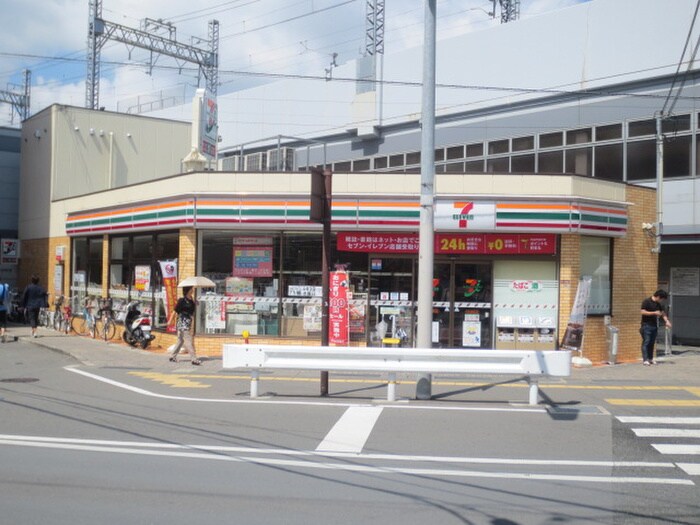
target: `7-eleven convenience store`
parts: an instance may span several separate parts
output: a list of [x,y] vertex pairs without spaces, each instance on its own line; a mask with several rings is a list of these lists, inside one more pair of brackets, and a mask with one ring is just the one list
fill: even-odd
[[[256,341],[285,344],[321,344],[321,226],[309,220],[309,173],[256,173],[196,172],[50,202],[51,237],[44,239],[23,239],[22,254],[37,254],[52,294],[70,295],[76,301],[87,295],[111,297],[117,308],[136,298],[151,315],[157,338],[152,348],[165,349],[174,339],[165,326],[179,279],[202,274],[216,282],[216,288],[198,293],[197,350],[204,355],[220,355],[223,343],[241,341],[244,330]],[[649,189],[573,175],[451,174],[436,175],[434,288],[432,331],[433,346],[456,348],[557,349],[566,328],[580,278],[591,276],[591,289],[582,354],[596,363],[607,359],[604,316],[620,329],[619,361],[638,359],[639,302],[655,287],[656,256],[641,224],[655,220],[655,192]],[[416,320],[420,174],[334,173],[333,184],[331,270],[338,270],[348,306],[341,336],[351,345],[414,344]]]

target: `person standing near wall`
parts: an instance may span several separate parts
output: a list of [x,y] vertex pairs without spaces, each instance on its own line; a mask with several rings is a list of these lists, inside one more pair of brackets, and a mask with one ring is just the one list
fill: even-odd
[[10,299],[10,292],[9,285],[4,283],[0,283],[0,342],[5,342],[6,338],[7,316],[9,311]]
[[38,337],[37,332],[37,327],[40,308],[48,306],[48,296],[46,291],[39,283],[39,276],[35,274],[31,278],[31,284],[25,288],[22,300],[22,306],[27,309],[29,320],[31,327],[31,333],[34,338]]
[[640,333],[642,337],[642,344],[641,348],[644,367],[658,362],[654,359],[654,349],[658,331],[658,322],[659,318],[663,319],[667,328],[671,328],[671,324],[661,302],[667,299],[668,295],[665,290],[659,289],[653,293],[651,297],[644,299],[641,305],[641,324]]
[[190,356],[192,365],[200,365],[201,361],[196,356],[193,339],[193,319],[195,314],[196,306],[195,302],[193,298],[194,292],[194,287],[187,286],[183,288],[183,297],[179,299],[168,321],[169,326],[177,314],[177,321],[176,326],[178,337],[177,342],[169,348],[170,354],[169,360],[172,362],[177,362],[177,356],[183,346]]

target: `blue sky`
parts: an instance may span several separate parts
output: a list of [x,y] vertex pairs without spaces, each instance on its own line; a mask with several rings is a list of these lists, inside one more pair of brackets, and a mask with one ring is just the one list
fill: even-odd
[[[195,4],[187,0],[103,0],[103,19],[133,28],[139,28],[143,19],[170,21],[176,26],[178,42],[190,43],[192,37],[207,38],[208,20],[217,19],[220,24],[220,93],[236,90],[265,80],[253,73],[271,73],[287,75],[323,75],[337,52],[336,62],[340,64],[358,57],[364,45],[364,24],[365,0],[201,0]],[[0,0],[0,89],[19,89],[24,68],[32,72],[32,114],[55,102],[84,107],[85,91],[88,0]],[[180,97],[191,92],[198,81],[191,65],[186,64],[181,72],[173,59],[160,56],[151,75],[146,71],[147,52],[139,49],[129,50],[123,43],[107,42],[102,51],[102,70],[100,88],[100,104],[111,110],[121,111],[159,96]],[[386,0],[385,48],[387,53],[407,47],[420,45],[422,41],[423,0]],[[486,14],[493,8],[490,0],[438,0],[438,35],[449,36],[458,32],[476,31],[499,23]],[[521,18],[530,17],[590,0],[521,0]],[[11,123],[11,105],[0,103],[0,125],[19,126],[17,115]]]

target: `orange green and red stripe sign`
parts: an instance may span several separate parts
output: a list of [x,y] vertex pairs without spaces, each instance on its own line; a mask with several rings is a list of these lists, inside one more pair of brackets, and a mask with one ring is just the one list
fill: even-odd
[[[315,229],[320,227],[309,219],[310,203],[308,199],[262,198],[251,198],[224,196],[186,198],[99,210],[70,213],[66,221],[67,235],[80,235],[186,227],[219,228],[255,226],[264,229],[287,227]],[[462,213],[465,201],[454,202],[442,200],[436,206],[435,230],[448,231],[467,231],[471,229],[480,231],[545,232],[576,232],[615,236],[625,235],[627,228],[627,211],[625,207],[600,206],[571,202],[492,202],[476,201],[469,212]],[[334,199],[332,207],[332,226],[339,230],[359,230],[378,229],[404,231],[417,231],[420,223],[420,207],[418,202],[394,199]]]

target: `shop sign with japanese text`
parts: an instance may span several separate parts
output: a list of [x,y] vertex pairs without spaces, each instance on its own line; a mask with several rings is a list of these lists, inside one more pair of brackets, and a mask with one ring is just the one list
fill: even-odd
[[232,275],[238,277],[271,277],[273,269],[272,266],[273,249],[271,237],[240,237],[233,239],[233,268]]
[[474,254],[479,255],[514,254],[525,255],[544,254],[548,255],[556,253],[556,234],[483,234],[435,233],[435,254]]
[[341,251],[358,252],[371,253],[418,253],[419,247],[419,237],[417,233],[382,233],[362,232],[358,233],[352,232],[339,232],[337,236],[337,249]]
[[329,322],[328,333],[329,344],[333,345],[346,346],[349,340],[348,281],[348,274],[344,271],[335,271],[330,273],[329,292],[329,309],[328,316]]

